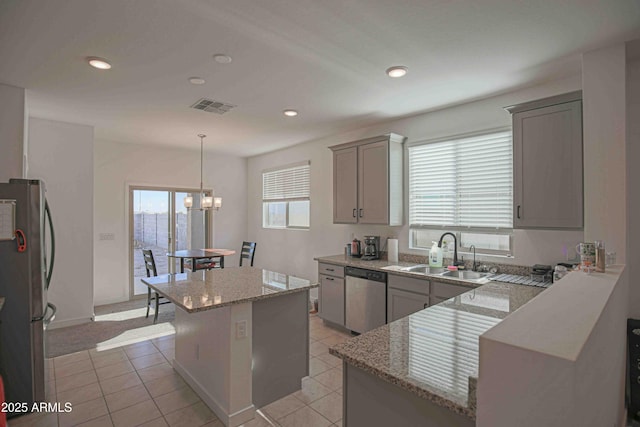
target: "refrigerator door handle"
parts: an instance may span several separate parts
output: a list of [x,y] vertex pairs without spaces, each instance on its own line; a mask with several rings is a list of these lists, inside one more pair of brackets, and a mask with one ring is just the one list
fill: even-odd
[[47,220],[49,226],[51,242],[51,254],[48,267],[46,265],[46,289],[48,289],[50,285],[54,264],[55,256],[55,235],[54,230],[53,223],[50,210],[47,200],[45,198],[45,212]]
[[[43,316],[45,326],[52,322],[55,318],[57,310],[57,307],[52,303],[48,302],[47,304],[47,308],[45,312],[45,316]],[[51,309],[51,315],[47,317],[46,314],[49,309]]]

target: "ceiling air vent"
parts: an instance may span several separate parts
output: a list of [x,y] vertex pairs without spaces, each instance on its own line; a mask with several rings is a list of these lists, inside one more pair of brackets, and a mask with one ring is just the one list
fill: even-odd
[[204,98],[202,98],[189,107],[211,113],[222,114],[226,113],[236,106],[222,102]]

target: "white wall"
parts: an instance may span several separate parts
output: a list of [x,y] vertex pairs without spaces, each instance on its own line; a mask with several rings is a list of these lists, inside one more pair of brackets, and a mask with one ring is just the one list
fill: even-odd
[[7,182],[11,178],[21,178],[23,175],[23,153],[25,126],[28,120],[26,112],[25,95],[25,89],[3,84],[0,84],[0,131],[0,182]]
[[43,179],[46,185],[47,197],[51,210],[55,229],[56,243],[55,264],[48,296],[58,309],[53,327],[67,326],[88,321],[93,315],[93,128],[89,126],[31,118],[29,118],[29,178]]
[[584,183],[585,241],[604,240],[607,246],[607,251],[615,251],[617,255],[617,263],[625,264],[626,242],[626,197],[625,122],[626,116],[625,85],[626,53],[623,43],[583,54],[583,109]]
[[[382,239],[392,236],[399,237],[400,252],[411,252],[408,247],[409,226],[398,227],[333,225],[332,220],[332,156],[328,146],[391,132],[406,136],[410,142],[506,126],[510,126],[510,116],[502,107],[580,89],[581,81],[579,76],[545,84],[491,98],[416,116],[379,124],[375,126],[302,144],[282,150],[250,158],[248,165],[248,230],[250,238],[258,243],[257,265],[315,280],[317,268],[313,258],[317,256],[343,253],[344,244],[351,240],[352,232],[361,239],[366,234],[380,235]],[[307,231],[262,229],[261,186],[261,170],[304,160],[311,160],[311,228]],[[516,230],[514,240],[514,258],[492,258],[493,261],[529,265],[536,263],[552,264],[564,260],[562,248],[572,246],[583,239],[583,232],[535,231]],[[427,251],[412,251],[427,256]]]
[[[200,161],[199,142],[194,134],[194,150],[176,149],[97,141],[95,148],[95,206],[94,251],[96,262],[94,277],[95,292],[94,301],[96,305],[123,301],[129,298],[128,192],[127,185],[136,185],[197,188],[200,182]],[[213,246],[238,250],[243,240],[247,239],[246,231],[247,217],[246,188],[246,159],[238,157],[205,153],[204,166],[204,187],[214,189],[216,195],[223,197],[223,207],[213,214]],[[98,237],[100,233],[113,233],[116,239],[100,241]],[[238,254],[225,260],[226,265],[238,265]]]
[[[626,113],[627,121],[626,152],[627,189],[627,250],[626,255],[629,277],[635,278],[640,277],[640,194],[636,185],[640,182],[640,168],[638,164],[640,158],[640,40],[636,40],[632,47],[634,58],[629,58],[630,51],[628,51],[627,73],[626,77],[627,87],[627,109]],[[640,284],[635,280],[630,283],[630,296],[629,315],[633,318],[640,318]]]

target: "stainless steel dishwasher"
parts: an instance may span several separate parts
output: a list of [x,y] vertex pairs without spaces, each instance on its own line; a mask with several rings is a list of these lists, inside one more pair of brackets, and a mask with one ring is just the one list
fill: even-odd
[[383,325],[386,323],[386,289],[387,273],[352,267],[346,267],[345,272],[346,279],[345,290],[345,314],[346,319],[345,326],[353,332],[362,333]]

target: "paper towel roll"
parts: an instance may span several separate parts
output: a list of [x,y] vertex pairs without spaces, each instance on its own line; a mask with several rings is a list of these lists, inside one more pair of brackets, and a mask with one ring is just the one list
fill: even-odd
[[388,239],[387,241],[388,261],[391,262],[398,262],[398,239]]

